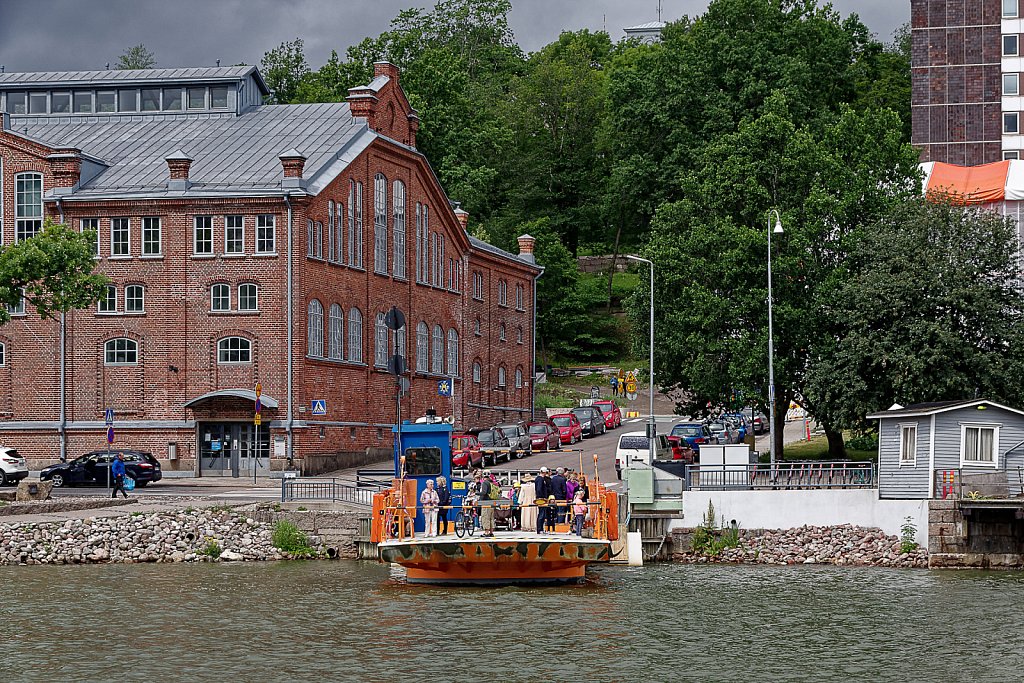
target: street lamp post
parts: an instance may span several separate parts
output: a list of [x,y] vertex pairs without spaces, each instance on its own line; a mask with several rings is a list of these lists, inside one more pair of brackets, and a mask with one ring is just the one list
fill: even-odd
[[654,415],[653,399],[654,393],[653,385],[654,371],[654,265],[652,261],[638,256],[626,255],[627,259],[648,264],[650,268],[650,313],[649,326],[650,330],[649,347],[649,422],[648,433],[650,457],[652,465],[654,460],[655,450],[656,425]]
[[[772,290],[771,261],[771,233],[783,234],[783,228],[778,210],[772,209],[768,215],[768,257],[767,261],[768,275],[768,356],[770,419],[769,425],[770,449],[770,462],[773,469],[776,462],[775,422],[776,409],[773,364],[774,349],[773,343]],[[772,222],[772,213],[776,219],[773,229]]]

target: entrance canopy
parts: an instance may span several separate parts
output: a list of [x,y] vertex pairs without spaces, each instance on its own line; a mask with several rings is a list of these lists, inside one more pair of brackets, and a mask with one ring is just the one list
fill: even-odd
[[937,198],[946,198],[954,203],[967,205],[1024,200],[1024,160],[1007,160],[978,166],[960,166],[939,162],[927,162],[920,165],[925,176],[924,187],[927,196]]
[[[238,388],[236,389],[224,389],[213,391],[187,401],[183,406],[187,408],[194,408],[208,401],[220,398],[237,398],[253,402],[256,400],[255,390]],[[263,393],[260,398],[262,405],[269,409],[277,409],[279,405],[277,400]]]

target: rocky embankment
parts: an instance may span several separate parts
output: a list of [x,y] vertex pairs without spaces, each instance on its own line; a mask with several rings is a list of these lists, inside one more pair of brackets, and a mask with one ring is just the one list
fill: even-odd
[[[0,565],[37,564],[119,563],[272,560],[290,559],[292,555],[274,547],[272,542],[273,524],[258,521],[243,513],[213,509],[189,509],[181,511],[69,520],[61,522],[0,524]],[[321,545],[316,537],[309,537],[310,544],[319,554]]]
[[693,552],[691,544],[692,533],[681,534],[674,540],[677,551],[673,556],[674,561],[689,563],[737,563],[782,565],[805,564],[828,564],[842,566],[873,566],[903,568],[928,568],[927,549],[919,548],[907,553],[902,552],[900,537],[887,535],[877,528],[866,528],[849,525],[827,527],[803,527],[786,530],[740,530],[739,547],[723,549],[713,556]]

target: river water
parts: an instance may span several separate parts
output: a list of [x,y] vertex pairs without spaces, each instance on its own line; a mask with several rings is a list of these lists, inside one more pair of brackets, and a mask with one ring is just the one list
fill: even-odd
[[377,563],[341,561],[174,565],[119,565],[0,567],[0,681],[509,681],[552,682],[575,681],[1020,681],[1024,675],[1024,573],[940,572],[845,568],[657,565],[643,568],[600,567],[584,585],[552,588],[436,588],[405,584],[399,574]]

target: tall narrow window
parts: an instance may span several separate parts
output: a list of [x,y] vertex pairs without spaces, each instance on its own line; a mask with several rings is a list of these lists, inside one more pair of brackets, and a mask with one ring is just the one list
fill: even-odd
[[415,218],[416,228],[416,283],[424,283],[423,269],[423,260],[425,255],[423,242],[422,231],[423,227],[422,220],[422,205],[416,202],[416,214]]
[[117,310],[117,288],[113,285],[108,285],[106,289],[105,294],[97,303],[97,309],[99,313],[115,313]]
[[309,220],[307,229],[308,245],[307,256],[319,259],[323,257],[323,226],[322,222]]
[[522,369],[517,367],[515,374],[515,387],[520,390],[523,386],[523,373]]
[[376,174],[374,181],[374,272],[384,274],[388,273],[387,260],[387,180],[383,174]]
[[498,302],[499,306],[508,306],[507,290],[507,281],[503,280],[498,280]]
[[238,311],[258,311],[258,286],[253,283],[245,283],[238,286]]
[[445,287],[445,262],[446,264],[445,255],[445,237],[443,234],[439,234],[438,275],[438,279],[436,286],[441,287]]
[[396,353],[406,359],[407,359],[407,326],[404,326],[394,332],[394,338],[396,350]]
[[915,465],[916,461],[917,439],[917,427],[914,423],[913,425],[900,425],[900,465]]
[[416,350],[416,372],[425,373],[429,371],[429,330],[427,324],[422,321],[417,325],[416,340],[417,347]]
[[111,218],[111,248],[110,252],[112,257],[125,256],[130,256],[130,220],[127,218]]
[[344,221],[345,211],[343,203],[339,202],[337,206],[335,226],[336,238],[336,252],[335,261],[340,264],[345,263],[344,256],[343,238],[345,230],[345,225]]
[[406,202],[405,184],[397,180],[393,184],[393,273],[396,278],[406,278]]
[[211,311],[220,312],[229,311],[231,306],[230,303],[230,287],[228,284],[218,283],[211,286]]
[[132,339],[122,338],[108,340],[105,345],[104,361],[106,365],[136,365],[138,362],[138,343]]
[[141,285],[128,285],[125,289],[125,307],[124,309],[126,313],[144,313],[144,287]]
[[352,362],[363,363],[363,329],[362,314],[358,308],[353,308],[349,310],[348,331],[348,360]]
[[336,237],[334,227],[335,204],[332,199],[328,203],[328,219],[327,228],[328,244],[327,261],[334,261],[336,249],[335,246],[335,239]]
[[42,175],[38,173],[20,173],[15,176],[15,206],[16,228],[15,241],[21,241],[35,236],[42,228],[42,203],[43,181]]
[[374,364],[378,367],[386,367],[388,356],[388,329],[385,322],[385,314],[381,312],[376,315],[374,330],[375,334],[374,351]]
[[307,355],[314,357],[323,357],[323,309],[321,304],[318,300],[314,299],[310,301],[308,308],[308,334]]
[[354,245],[355,241],[355,216],[354,212],[355,200],[355,181],[350,179],[350,190],[348,199],[347,214],[347,253],[348,257],[347,262],[350,266],[355,265]]
[[270,254],[275,253],[276,248],[275,239],[275,216],[270,214],[256,216],[256,254]]
[[498,369],[498,380],[497,384],[499,388],[504,388],[506,385],[506,370],[504,366],[500,366]]
[[[80,219],[80,232],[84,233],[88,231],[93,231],[95,234],[95,256],[100,258],[100,242],[99,219],[97,218]],[[2,189],[2,181],[0,181],[0,189]]]
[[437,259],[437,234],[430,234],[430,270],[429,281],[431,285],[436,285],[437,279],[436,261]]
[[499,327],[499,341],[506,341],[506,327],[504,323],[501,323]]
[[453,328],[448,330],[447,349],[447,374],[453,377],[458,375],[459,341],[458,332]]
[[227,337],[218,341],[218,363],[223,364],[235,364],[248,363],[252,362],[251,341],[242,337]]
[[431,369],[434,374],[443,374],[444,370],[444,332],[440,325],[435,325],[433,329],[432,338],[432,365]]
[[472,367],[472,378],[474,383],[481,383],[481,366],[479,362],[475,361]]
[[524,287],[520,284],[516,284],[516,309],[521,311],[524,310]]
[[355,184],[355,226],[353,245],[355,258],[352,265],[358,268],[364,268],[363,211],[363,185],[360,181]]
[[335,303],[330,306],[329,313],[328,356],[331,360],[342,360],[344,356],[344,319],[342,310],[339,304]]
[[428,251],[429,247],[429,208],[425,203],[422,208],[423,236],[423,283],[429,283],[429,255]]
[[226,255],[240,255],[244,253],[244,218],[240,215],[230,215],[225,217],[225,241],[224,250]]
[[6,345],[0,342],[0,367],[1,367],[6,365]]
[[161,255],[162,246],[161,221],[160,217],[144,217],[142,220],[142,256],[157,256]]
[[213,220],[211,216],[197,216],[194,218],[193,241],[194,245],[193,252],[196,255],[213,255]]

